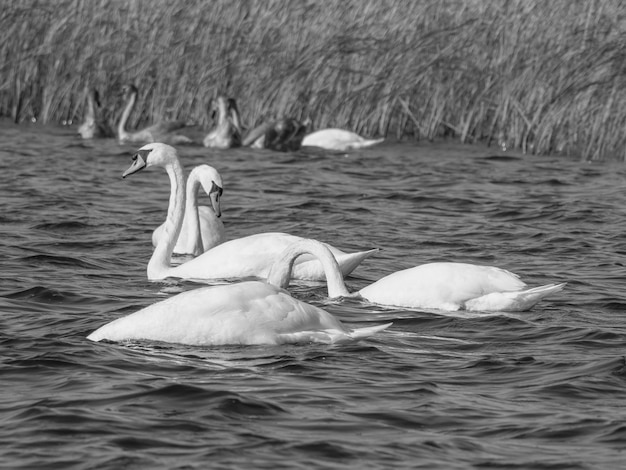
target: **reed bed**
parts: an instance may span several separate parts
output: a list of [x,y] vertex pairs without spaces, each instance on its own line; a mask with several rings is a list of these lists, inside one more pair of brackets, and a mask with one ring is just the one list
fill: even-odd
[[404,139],[456,138],[464,142],[481,142],[531,153],[561,153],[586,159],[625,158],[626,92],[625,81],[626,9],[620,0],[491,0],[317,0],[179,0],[0,0],[0,114],[18,122],[35,119],[43,123],[77,122],[82,117],[86,87],[96,87],[103,96],[108,119],[116,120],[122,105],[119,92],[125,83],[135,83],[141,91],[136,109],[129,122],[132,127],[163,117],[185,119],[208,127],[207,103],[219,92],[238,98],[246,126],[252,126],[266,118],[283,115],[312,120],[314,128],[341,127],[365,135]]

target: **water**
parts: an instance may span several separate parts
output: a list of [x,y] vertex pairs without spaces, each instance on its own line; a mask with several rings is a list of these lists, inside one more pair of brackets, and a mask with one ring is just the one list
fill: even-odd
[[313,152],[290,154],[246,150],[216,151],[180,148],[186,169],[205,161],[219,168],[224,178],[223,216],[230,238],[265,231],[285,231],[328,241],[347,250],[382,247],[379,255],[366,261],[346,283],[354,291],[392,271],[431,261],[450,260],[497,265],[518,273],[531,285],[568,281],[566,289],[528,312],[511,314],[453,314],[372,307],[354,300],[330,302],[321,283],[293,285],[294,296],[323,307],[354,328],[393,320],[389,330],[356,344],[202,348],[177,346],[95,344],[84,337],[111,320],[196,285],[186,282],[148,283],[144,269],[151,254],[150,231],[164,220],[170,185],[164,171],[151,168],[122,181],[134,147],[107,141],[81,142],[71,129],[2,125],[0,155],[0,257],[0,467],[32,469],[351,468],[482,468],[588,469],[621,467],[626,456],[626,397],[624,264],[626,252],[626,168],[618,163],[583,163],[560,158],[524,156],[473,146],[391,143],[350,155]]

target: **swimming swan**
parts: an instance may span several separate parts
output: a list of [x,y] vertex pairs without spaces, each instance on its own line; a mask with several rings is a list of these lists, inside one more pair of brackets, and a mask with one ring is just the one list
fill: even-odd
[[[547,296],[562,290],[567,283],[545,285],[528,289],[525,283],[521,281],[517,275],[505,270],[495,267],[449,262],[425,264],[393,273],[354,293],[348,293],[342,278],[338,276],[327,277],[329,297],[359,297],[373,303],[385,306],[434,309],[449,311],[465,310],[472,311],[523,311],[531,309],[534,305]],[[285,288],[289,285],[289,278],[271,272],[269,279],[273,284]]]
[[384,139],[366,139],[353,132],[340,129],[331,128],[317,131],[303,137],[301,146],[312,146],[330,150],[335,150],[342,151],[358,149],[369,147],[375,145],[384,141]]
[[303,138],[306,132],[306,125],[295,119],[291,118],[284,118],[273,121],[263,123],[255,128],[247,134],[242,143],[243,146],[249,146],[253,148],[265,148],[277,151],[294,151],[300,149]]
[[[221,176],[217,170],[209,165],[204,164],[195,167],[189,175],[186,185],[186,202],[184,212],[184,217],[181,231],[174,249],[174,254],[184,254],[196,256],[226,240],[224,226],[219,217],[221,217],[220,200],[223,190],[223,185]],[[165,236],[165,222],[154,230],[152,237],[152,244],[156,247],[160,239]],[[200,185],[210,198],[211,206],[198,206],[198,193]]]
[[[170,177],[171,190],[167,217],[164,230],[166,235],[158,243],[148,264],[147,273],[149,279],[156,280],[172,277],[197,280],[253,277],[266,278],[274,261],[287,246],[303,238],[283,233],[262,233],[225,242],[176,267],[170,266],[172,252],[180,233],[184,216],[185,197],[183,170],[174,147],[161,143],[153,143],[141,147],[133,158],[133,165],[123,173],[123,178],[149,166],[163,166]],[[326,278],[321,263],[312,257],[301,256],[297,261],[293,271],[293,279],[322,280]],[[350,273],[366,258],[379,250],[376,249],[353,253],[345,253],[331,246],[327,245],[337,260],[344,276]]]
[[124,86],[124,96],[126,101],[126,105],[124,109],[117,128],[118,134],[118,139],[120,143],[134,142],[147,143],[158,141],[167,142],[173,144],[188,144],[193,142],[188,136],[172,133],[186,126],[185,121],[160,121],[144,129],[133,132],[129,132],[125,130],[127,121],[135,105],[138,92],[137,88],[133,84]]
[[83,139],[104,138],[113,137],[114,133],[110,126],[106,123],[98,113],[98,111],[101,107],[98,91],[92,87],[86,94],[86,103],[84,119],[83,123],[78,127],[78,132]]
[[[350,330],[331,314],[322,309],[293,298],[288,292],[271,283],[275,279],[289,279],[294,258],[303,253],[311,253],[318,257],[327,271],[327,277],[333,281],[329,286],[329,292],[339,282],[343,285],[336,261],[327,248],[318,242],[304,240],[288,248],[288,253],[284,255],[273,265],[271,281],[251,281],[201,288],[181,293],[102,326],[87,337],[93,341],[106,340],[120,342],[132,340],[142,340],[201,346],[236,345],[275,345],[289,343],[332,343],[353,341],[368,337],[389,327],[392,323]],[[342,293],[332,291],[333,297]]]
[[211,131],[203,140],[203,145],[206,147],[225,149],[241,146],[241,127],[239,115],[235,100],[220,95],[212,102],[213,112],[218,114],[218,122],[216,128]]

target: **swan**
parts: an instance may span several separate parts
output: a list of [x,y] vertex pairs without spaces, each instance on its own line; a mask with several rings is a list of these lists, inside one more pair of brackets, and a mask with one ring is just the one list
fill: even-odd
[[300,149],[303,138],[306,132],[306,125],[295,119],[291,118],[284,118],[273,121],[268,121],[258,126],[248,133],[241,145],[254,147],[255,148],[265,148],[280,151],[294,151]]
[[301,146],[312,146],[330,150],[342,151],[359,149],[373,146],[384,141],[384,139],[366,139],[353,132],[345,130],[332,128],[317,131],[304,136]]
[[[223,185],[221,176],[217,170],[209,165],[204,164],[195,167],[188,176],[186,187],[186,202],[184,212],[184,217],[180,235],[174,248],[174,254],[198,256],[205,251],[225,241],[225,231],[221,218],[220,200],[223,190]],[[209,196],[212,206],[198,206],[197,201],[200,185]],[[152,244],[156,247],[160,239],[165,236],[165,222],[154,230],[152,237]]]
[[86,103],[84,121],[78,128],[78,132],[83,139],[104,138],[113,137],[114,133],[108,124],[98,115],[97,110],[101,108],[101,105],[98,92],[95,88],[91,88],[86,93]]
[[211,131],[203,140],[203,146],[224,149],[241,146],[241,127],[238,110],[234,99],[229,99],[220,95],[214,100],[212,105],[214,113],[217,113],[218,121],[216,128]]
[[335,286],[343,283],[337,263],[330,251],[321,243],[310,240],[303,240],[290,246],[272,267],[271,276],[268,281],[246,281],[233,284],[204,287],[181,293],[106,324],[86,337],[95,342],[105,340],[120,342],[134,340],[145,340],[199,346],[238,345],[275,345],[289,343],[332,343],[353,341],[368,337],[389,327],[391,323],[350,330],[332,315],[324,310],[291,297],[288,292],[272,283],[290,279],[294,258],[304,253],[314,254],[320,260],[327,272],[329,283],[329,294],[340,295],[347,292],[344,287],[339,292],[331,291]]
[[[141,147],[134,156],[132,165],[122,174],[124,178],[146,167],[153,166],[163,166],[170,177],[171,190],[167,218],[163,229],[165,234],[159,241],[147,266],[147,275],[150,280],[158,280],[170,277],[199,280],[250,277],[266,278],[272,264],[279,254],[289,245],[303,238],[283,233],[261,233],[225,242],[182,264],[175,267],[170,266],[171,256],[182,226],[186,196],[184,186],[183,170],[174,148],[166,144],[154,143]],[[326,278],[321,263],[313,257],[301,256],[294,267],[293,274],[294,279],[311,280],[322,280]],[[327,245],[337,260],[343,275],[348,275],[366,258],[379,251],[376,249],[352,253],[345,253],[332,246]]]
[[186,126],[185,121],[160,121],[144,129],[133,132],[129,132],[125,130],[127,121],[135,105],[137,97],[138,91],[134,85],[131,84],[124,87],[124,94],[126,105],[124,109],[117,128],[118,134],[118,139],[120,143],[134,142],[145,143],[158,141],[162,141],[174,144],[189,144],[194,142],[188,137],[183,135],[172,133]]

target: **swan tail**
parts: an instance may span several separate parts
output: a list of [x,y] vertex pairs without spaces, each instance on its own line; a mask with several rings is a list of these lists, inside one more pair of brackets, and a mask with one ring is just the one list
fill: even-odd
[[354,143],[350,146],[352,149],[356,149],[367,148],[378,144],[383,142],[385,139],[383,138],[379,138],[381,139],[364,139],[363,141]]
[[500,292],[488,294],[469,301],[465,303],[466,310],[495,311],[524,311],[529,310],[545,297],[561,291],[565,287],[566,283],[550,284],[529,289],[523,291],[509,292]]
[[278,334],[276,340],[277,344],[312,343],[317,343],[328,344],[350,342],[369,337],[389,327],[392,323],[370,327],[360,328],[347,332],[336,329],[331,329],[312,331],[303,331],[299,332]]
[[370,250],[352,253],[345,254],[339,256],[335,255],[341,272],[344,278],[355,270],[357,266],[363,262],[367,258],[378,252],[380,250],[377,248]]
[[352,340],[358,340],[364,338],[370,337],[377,333],[386,329],[393,324],[391,322],[385,324],[368,327],[360,328],[352,330],[349,335]]

